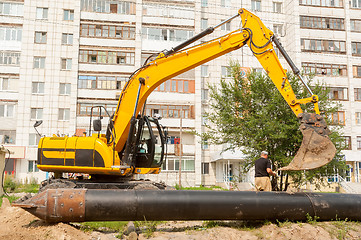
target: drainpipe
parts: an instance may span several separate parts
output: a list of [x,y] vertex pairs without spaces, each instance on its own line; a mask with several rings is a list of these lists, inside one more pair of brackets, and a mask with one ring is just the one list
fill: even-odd
[[3,146],[0,146],[0,179],[1,183],[0,190],[0,197],[4,195],[3,185],[4,181],[4,177],[6,176],[4,176],[5,164],[5,156],[7,152],[8,154],[8,150]]

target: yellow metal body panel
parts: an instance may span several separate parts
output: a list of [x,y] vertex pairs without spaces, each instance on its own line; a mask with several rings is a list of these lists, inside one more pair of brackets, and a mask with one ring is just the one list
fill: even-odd
[[91,137],[45,137],[40,140],[38,150],[38,168],[45,171],[66,172],[76,172],[94,174],[99,174],[124,175],[129,173],[132,169],[129,167],[124,169],[123,173],[121,173],[119,165],[120,165],[120,161],[118,153],[112,149],[112,147],[107,145],[102,139],[93,136]]

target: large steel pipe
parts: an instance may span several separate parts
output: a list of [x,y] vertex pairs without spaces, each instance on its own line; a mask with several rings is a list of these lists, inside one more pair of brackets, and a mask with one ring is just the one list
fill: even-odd
[[13,205],[21,207],[40,218],[50,222],[91,221],[116,221],[139,220],[265,220],[307,220],[307,215],[319,217],[319,220],[345,219],[361,221],[361,195],[357,194],[310,193],[260,192],[216,191],[177,191],[155,190],[117,190],[75,189],[49,189],[24,202]]

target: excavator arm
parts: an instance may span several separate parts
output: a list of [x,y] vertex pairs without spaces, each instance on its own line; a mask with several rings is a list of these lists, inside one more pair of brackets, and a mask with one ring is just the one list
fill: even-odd
[[[330,133],[324,120],[319,114],[318,100],[318,96],[313,94],[312,91],[303,80],[298,69],[293,63],[281,45],[276,37],[263,23],[258,17],[245,9],[240,9],[236,16],[240,16],[243,24],[242,28],[218,38],[180,51],[179,49],[208,34],[213,32],[214,28],[209,28],[192,39],[182,44],[175,49],[162,53],[153,61],[141,68],[131,79],[123,90],[113,120],[115,129],[117,129],[116,150],[121,151],[128,140],[129,129],[132,123],[131,119],[135,117],[142,107],[150,93],[157,87],[164,82],[169,79],[227,53],[238,49],[247,44],[267,73],[296,116],[301,119],[301,130],[304,135],[304,139],[300,149],[292,163],[287,167],[285,167],[281,170],[300,170],[316,168],[324,165],[333,159],[336,151],[334,146],[327,136]],[[301,79],[311,96],[304,99],[297,99],[287,78],[286,71],[282,66],[274,50],[273,43],[277,46],[297,76]],[[314,114],[303,114],[301,104],[311,103],[310,102],[314,104]],[[126,160],[127,164],[131,164],[131,162]],[[135,109],[134,113],[129,109]],[[136,101],[133,100],[138,96]]]
[[[88,173],[95,175],[108,175],[129,176],[134,173],[159,173],[163,154],[157,164],[152,164],[153,160],[151,155],[144,157],[140,162],[147,158],[148,164],[139,164],[137,157],[141,158],[137,151],[140,141],[141,123],[146,121],[149,126],[149,118],[144,117],[140,120],[139,115],[149,95],[161,84],[169,79],[218,57],[247,45],[263,67],[296,116],[300,118],[301,124],[300,128],[304,136],[300,149],[289,166],[283,168],[280,170],[300,170],[316,168],[324,165],[333,159],[336,149],[328,137],[329,131],[323,118],[319,115],[318,98],[303,80],[298,69],[293,63],[273,33],[262,22],[257,16],[244,9],[240,9],[238,14],[216,26],[209,28],[185,42],[168,51],[161,52],[154,61],[147,63],[135,72],[122,90],[116,110],[108,126],[107,136],[101,136],[99,133],[88,137],[45,137],[40,140],[38,151],[38,169],[57,173],[66,172]],[[274,43],[290,65],[294,72],[302,81],[310,93],[310,97],[303,99],[297,99],[287,78],[286,71],[282,66],[274,50]],[[218,27],[237,17],[241,17],[242,23],[242,28],[215,39],[190,47],[186,47],[203,37],[211,33]],[[313,103],[315,113],[303,113],[300,104]],[[156,120],[150,120],[157,125],[159,131],[159,125]],[[148,130],[153,128],[148,126]]]

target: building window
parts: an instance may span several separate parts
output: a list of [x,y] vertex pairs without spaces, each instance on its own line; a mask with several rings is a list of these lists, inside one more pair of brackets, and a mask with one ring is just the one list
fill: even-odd
[[2,79],[0,76],[0,90],[3,91],[9,90],[9,78],[2,77]]
[[351,27],[351,31],[354,32],[361,32],[361,20],[350,19],[352,20],[350,20]]
[[173,18],[190,19],[194,19],[195,15],[194,6],[187,6],[176,4],[169,4],[168,5],[166,1],[162,1],[165,3],[160,2],[156,3],[143,3],[143,16],[149,16],[162,17]]
[[31,119],[34,120],[39,120],[43,118],[43,109],[41,108],[31,108]]
[[2,104],[4,103],[0,104],[0,117],[9,118],[13,118],[14,116],[14,111],[15,105],[11,104]]
[[207,28],[208,28],[208,19],[202,18],[201,19],[201,29],[204,30]]
[[32,82],[32,93],[35,94],[43,94],[44,92],[44,82]]
[[37,146],[40,140],[40,136],[39,135],[35,133],[31,133],[30,135],[29,133],[29,146]]
[[64,10],[64,16],[63,20],[73,21],[74,19],[74,10]]
[[63,33],[62,36],[62,44],[65,45],[72,45],[73,43],[73,34],[65,33]]
[[184,41],[192,37],[193,35],[193,31],[178,29],[169,29],[149,28],[142,28],[142,38],[145,39],[152,40],[173,41]]
[[79,60],[79,62],[84,63],[91,63],[110,64],[134,65],[135,60],[135,56],[134,52],[123,52],[103,51],[102,51],[80,50],[79,55],[80,55]]
[[281,13],[282,11],[282,3],[280,2],[273,2],[273,12],[276,13]]
[[6,2],[0,2],[0,15],[18,16],[23,16],[23,4],[14,3]]
[[208,124],[208,117],[206,115],[202,115],[201,119],[201,123],[204,127],[205,126]]
[[[112,104],[90,103],[78,103],[77,108],[77,115],[82,116],[90,116],[91,114],[91,108],[94,106],[98,106],[100,105],[106,108],[110,115],[111,114],[115,112],[117,105],[118,104]],[[97,108],[93,109],[93,115],[99,115],[99,110],[100,109]],[[108,116],[105,111],[102,111],[102,116],[104,117],[108,117]]]
[[342,54],[346,54],[346,48],[345,41],[327,40],[304,39],[303,39],[301,39],[301,50],[303,51],[322,52],[337,53]]
[[[175,159],[170,157],[169,156],[163,164],[162,169],[162,170],[167,171],[179,171],[179,159]],[[184,157],[182,159],[182,171],[194,171],[195,168],[193,167],[195,166],[194,162],[194,158]]]
[[361,1],[359,0],[352,0],[352,2],[351,7],[354,8],[361,8]]
[[37,166],[37,162],[32,160],[29,160],[28,163],[28,172],[39,172],[39,170]]
[[14,130],[0,130],[0,144],[14,144],[16,143],[15,138],[16,140],[16,131]]
[[299,0],[299,4],[301,5],[312,6],[332,7],[343,7],[343,0],[321,0],[323,1],[319,0]]
[[334,100],[348,100],[348,88],[338,87],[330,87],[329,98],[329,99]]
[[278,36],[282,36],[283,34],[283,25],[281,24],[273,24],[273,30],[274,34],[276,34]]
[[353,77],[358,77],[356,78],[361,77],[361,66],[353,66]]
[[222,78],[226,78],[231,77],[231,75],[230,68],[227,66],[222,66],[221,69],[221,76]]
[[166,118],[179,118],[181,117],[185,119],[194,119],[194,106],[184,105],[158,105],[148,104],[150,105],[146,105],[146,107],[145,112],[147,116],[153,116],[158,113],[161,117]]
[[68,108],[59,108],[58,116],[58,120],[70,120],[70,109]]
[[209,77],[208,69],[208,65],[201,65],[201,77]]
[[352,42],[352,55],[357,56],[361,56],[361,42]]
[[34,42],[37,43],[43,43],[43,44],[47,42],[47,32],[35,32],[35,37]]
[[361,88],[356,88],[354,89],[355,101],[361,101]]
[[345,125],[345,112],[343,111],[339,111],[334,113],[329,116],[329,121],[330,121],[332,125]]
[[15,141],[16,131],[0,130],[0,144],[15,144]]
[[165,82],[155,89],[155,91],[164,92],[169,92],[188,93],[194,93],[195,91],[195,85],[194,87],[195,81],[193,80],[187,80],[177,79],[173,79]]
[[81,11],[82,11],[105,13],[129,14],[135,14],[135,3],[133,2],[123,2],[117,1],[119,2],[107,0],[100,1],[88,0],[81,0],[81,7],[80,5]]
[[81,26],[80,35],[86,37],[108,38],[127,39],[135,40],[135,26],[128,26],[124,25],[124,26],[102,25],[86,24],[81,24]]
[[208,7],[208,0],[201,0],[201,7]]
[[19,66],[20,64],[20,52],[6,51],[0,51],[0,65],[8,65]]
[[[230,31],[231,27],[231,22],[228,22],[222,25],[221,26],[221,30],[228,31]],[[224,21],[223,19],[222,21]]]
[[251,0],[251,10],[254,11],[261,11],[261,1],[259,0]]
[[18,78],[14,78],[13,76],[7,76],[1,77],[0,75],[0,91],[16,91],[17,89]]
[[202,174],[209,174],[209,163],[202,163],[202,167],[201,165],[202,170]]
[[351,137],[352,136],[343,136],[344,141],[342,143],[342,149],[345,150],[352,150]]
[[357,150],[361,150],[361,136],[357,136]]
[[209,90],[207,89],[201,89],[201,100],[203,101],[207,101],[208,99],[208,94]]
[[303,28],[319,29],[332,30],[345,30],[344,19],[340,18],[317,17],[313,16],[300,16],[300,27]]
[[116,89],[121,90],[128,80],[129,76],[93,76],[79,75],[78,78],[78,88],[85,89]]
[[203,150],[208,150],[209,149],[208,140],[206,139],[202,141],[201,148]]
[[313,74],[321,76],[347,76],[347,65],[330,64],[316,63],[311,63],[303,62],[302,65],[303,69],[304,69],[306,74]]
[[231,0],[221,0],[221,7],[231,7]]
[[72,66],[72,59],[62,58],[61,61],[61,70],[71,70]]
[[60,83],[59,92],[60,95],[70,95],[71,91],[71,84],[69,83]]
[[361,112],[356,112],[355,115],[356,119],[356,123],[357,125],[361,125]]
[[34,57],[34,68],[43,69],[45,68],[45,57]]
[[22,28],[18,27],[14,27],[0,26],[0,42],[1,40],[6,41],[21,41],[22,37]]
[[48,17],[48,8],[37,7],[36,10],[36,19],[47,19]]

